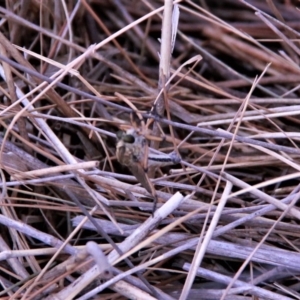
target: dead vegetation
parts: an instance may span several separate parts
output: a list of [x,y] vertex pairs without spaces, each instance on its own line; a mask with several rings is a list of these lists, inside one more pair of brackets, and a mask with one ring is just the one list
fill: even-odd
[[[174,50],[171,56],[170,19],[172,15],[172,2],[166,1],[166,10],[163,17],[163,1],[93,0],[48,1],[21,0],[11,1],[0,7],[1,23],[0,37],[1,111],[1,210],[0,263],[1,299],[300,299],[299,208],[300,135],[299,126],[300,101],[299,34],[300,28],[298,2],[290,0],[216,1],[183,1],[177,3],[180,13]],[[158,201],[156,212],[152,215],[152,196],[116,157],[116,132],[132,127],[149,140],[149,147],[161,153],[178,153],[182,159],[180,163],[154,170],[143,166],[155,188]]]

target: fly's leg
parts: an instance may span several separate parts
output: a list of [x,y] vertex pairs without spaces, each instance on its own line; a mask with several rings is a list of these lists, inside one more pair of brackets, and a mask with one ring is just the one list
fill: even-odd
[[154,198],[152,212],[152,217],[153,217],[156,210],[158,199],[157,195],[155,195],[157,194],[153,195],[153,200]]

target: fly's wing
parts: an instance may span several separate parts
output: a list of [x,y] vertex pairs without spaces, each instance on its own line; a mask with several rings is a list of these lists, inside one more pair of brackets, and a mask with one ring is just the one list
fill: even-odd
[[145,171],[140,163],[135,163],[129,166],[128,167],[132,173],[146,190],[153,195],[154,189],[154,188],[147,175]]
[[153,207],[152,214],[155,212],[156,208],[157,200],[157,196],[153,185],[146,173],[144,169],[141,164],[142,163],[136,163],[129,166],[129,168],[132,173],[146,190],[152,195],[154,199],[154,203]]

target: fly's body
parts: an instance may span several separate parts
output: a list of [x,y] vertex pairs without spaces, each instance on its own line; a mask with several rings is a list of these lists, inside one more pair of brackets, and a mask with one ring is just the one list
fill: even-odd
[[116,148],[116,155],[118,160],[121,164],[126,166],[129,167],[136,163],[141,163],[144,159],[145,153],[146,141],[144,137],[140,136],[139,136],[132,130],[126,132],[128,133],[119,132],[117,136],[118,140]]

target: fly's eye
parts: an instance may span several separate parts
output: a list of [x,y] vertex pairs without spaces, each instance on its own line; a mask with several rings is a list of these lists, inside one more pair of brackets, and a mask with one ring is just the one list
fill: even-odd
[[135,137],[132,135],[128,134],[123,136],[123,141],[127,143],[132,144],[135,142]]

